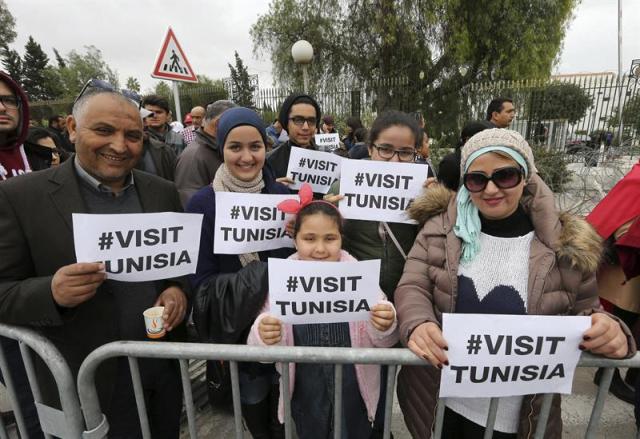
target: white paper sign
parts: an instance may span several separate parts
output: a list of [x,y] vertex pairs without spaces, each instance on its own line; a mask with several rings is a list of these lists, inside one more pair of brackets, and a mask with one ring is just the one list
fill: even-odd
[[573,377],[581,352],[578,347],[584,333],[591,325],[591,317],[579,316],[537,316],[470,314],[443,314],[443,336],[447,342],[449,366],[445,366],[441,374],[440,397],[494,397],[524,395],[540,393],[571,393]]
[[214,240],[214,254],[242,254],[294,246],[293,241],[286,233],[286,224],[292,216],[277,210],[277,204],[288,199],[297,199],[297,195],[256,194],[228,192],[216,192],[216,210]]
[[76,258],[78,262],[93,262],[104,261],[108,279],[128,282],[166,279],[194,273],[197,265],[203,214],[164,212],[159,213],[125,214],[72,214]]
[[307,183],[311,185],[313,192],[320,193],[327,193],[332,183],[339,178],[342,158],[335,154],[307,149],[298,147],[292,147],[288,165],[287,176],[293,180],[295,184],[288,186],[293,189],[299,189],[303,183]]
[[379,301],[380,295],[379,278],[380,260],[345,262],[320,262],[270,258],[268,262],[270,314],[289,324],[329,323],[368,320],[370,316],[370,309]]
[[318,150],[323,151],[331,152],[339,148],[340,144],[340,139],[338,133],[329,133],[325,134],[315,134],[315,143]]
[[412,201],[423,189],[423,185],[427,178],[428,170],[427,165],[421,164],[363,160],[344,159],[341,166],[340,193],[344,198],[339,203],[339,207],[344,218],[403,223],[416,223],[409,219],[405,211]]

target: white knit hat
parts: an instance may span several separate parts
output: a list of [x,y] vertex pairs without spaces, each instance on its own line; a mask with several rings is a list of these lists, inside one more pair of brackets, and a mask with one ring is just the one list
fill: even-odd
[[535,166],[533,152],[527,141],[518,132],[511,130],[498,128],[490,129],[484,130],[472,136],[464,145],[461,152],[461,175],[464,175],[467,165],[468,158],[475,152],[486,147],[497,146],[508,148],[517,152],[525,159],[528,169],[528,176],[538,172]]

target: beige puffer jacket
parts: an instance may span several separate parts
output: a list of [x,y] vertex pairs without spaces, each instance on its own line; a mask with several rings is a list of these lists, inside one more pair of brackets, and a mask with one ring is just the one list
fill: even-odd
[[[600,310],[595,275],[601,252],[601,241],[598,235],[584,220],[568,214],[559,214],[554,207],[553,193],[538,176],[534,175],[525,187],[521,203],[532,221],[536,233],[530,248],[527,310],[530,315],[587,315]],[[461,242],[452,230],[456,219],[455,195],[443,187],[427,191],[412,204],[409,214],[423,226],[408,257],[403,274],[395,293],[395,301],[400,327],[401,339],[405,346],[413,329],[425,322],[434,322],[440,325],[442,313],[455,310],[458,266],[461,253]],[[403,367],[398,378],[398,398],[408,427],[414,438],[430,438],[434,421],[440,377],[439,369],[431,367]],[[529,395],[523,400],[518,438],[533,437],[542,399],[541,395]],[[560,413],[560,398],[556,395],[544,438],[560,438],[562,429]],[[635,344],[624,324],[629,344],[629,357],[635,353]]]

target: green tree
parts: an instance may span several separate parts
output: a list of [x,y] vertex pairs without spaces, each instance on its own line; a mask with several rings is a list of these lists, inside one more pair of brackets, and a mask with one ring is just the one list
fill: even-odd
[[[199,83],[178,82],[178,91],[180,98],[181,109],[184,114],[196,105],[205,106],[210,103],[220,99],[227,99],[227,94],[221,80],[214,80],[205,75],[197,75]],[[171,87],[167,81],[159,81],[152,90],[147,90],[146,94],[156,94],[166,97],[169,101],[170,106],[173,110],[175,115],[175,108],[173,92]]]
[[574,124],[584,117],[588,108],[590,108],[593,102],[592,98],[583,88],[576,84],[556,82],[540,88],[532,92],[530,107],[532,110],[530,115],[530,119],[538,121],[542,120],[559,119],[566,119],[570,124]]
[[4,0],[0,0],[0,47],[6,47],[15,40],[15,38],[17,35],[15,31],[15,20],[8,8]]
[[86,83],[90,79],[99,79],[107,81],[117,88],[119,85],[118,77],[116,71],[111,69],[102,56],[102,52],[94,46],[85,46],[85,52],[81,53],[74,50],[70,51],[65,60],[66,66],[62,68],[58,68],[65,96],[70,97],[75,97]]
[[270,53],[277,84],[287,88],[301,87],[301,71],[294,66],[290,54],[291,44],[300,39],[307,39],[314,47],[314,61],[309,70],[312,90],[325,90],[346,84],[368,82],[377,96],[376,105],[378,111],[402,102],[406,110],[420,109],[425,113],[427,125],[436,133],[450,130],[455,126],[460,107],[459,94],[463,87],[476,81],[541,78],[548,77],[561,46],[571,13],[579,0],[528,1],[514,0],[494,0],[490,2],[471,0],[328,0],[320,2],[309,0],[272,0],[267,14],[260,16],[251,30],[255,54]]
[[[629,137],[629,130],[632,130],[640,134],[640,94],[637,93],[626,100],[623,106],[623,120],[624,136],[625,138]],[[616,108],[608,121],[608,126],[613,129],[618,130],[620,122],[618,112],[618,108]]]
[[165,81],[160,80],[156,85],[153,90],[151,94],[155,94],[167,97],[168,98],[173,95],[172,94],[172,90],[170,85]]
[[228,64],[230,71],[233,94],[233,101],[240,106],[249,107],[254,107],[253,96],[256,87],[251,84],[250,77],[247,68],[239,56],[237,51],[234,52],[235,60],[235,67],[230,64]]
[[51,100],[60,96],[61,90],[57,83],[58,76],[53,68],[48,65],[49,59],[40,46],[30,35],[25,47],[25,52],[22,63],[22,85],[26,93],[31,101]]
[[206,87],[212,87],[216,85],[216,81],[206,75],[202,74],[196,75],[198,79],[198,83],[186,82],[178,82],[178,89],[180,93],[189,92],[193,90],[197,90]]
[[53,51],[56,58],[56,62],[57,62],[59,68],[61,68],[61,69],[66,67],[66,62],[62,56],[60,54],[56,48],[53,48]]
[[185,113],[196,105],[205,106],[209,103],[222,99],[227,99],[227,93],[221,80],[215,80],[205,75],[197,75],[199,83],[192,83],[182,82],[178,85],[181,107]]
[[14,50],[9,48],[8,46],[5,46],[0,49],[0,53],[2,57],[2,63],[7,73],[15,80],[22,83],[22,61],[20,56],[18,52]]
[[126,81],[126,88],[132,91],[134,91],[138,93],[140,92],[140,84],[136,77],[128,77]]

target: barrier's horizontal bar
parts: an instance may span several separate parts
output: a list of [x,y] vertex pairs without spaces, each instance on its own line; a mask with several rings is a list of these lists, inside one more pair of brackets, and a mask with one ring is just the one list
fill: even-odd
[[[324,347],[320,350],[316,347],[282,346],[271,346],[267,347],[257,346],[196,343],[176,343],[172,342],[156,343],[129,341],[121,341],[107,344],[100,347],[90,354],[88,358],[102,357],[127,356],[146,358],[166,358],[240,361],[314,363],[361,364],[394,364],[423,366],[426,362],[412,353],[409,349],[375,348],[342,348]],[[601,357],[586,353],[582,353],[578,367],[640,367],[640,352],[630,359],[622,360],[615,360]]]

